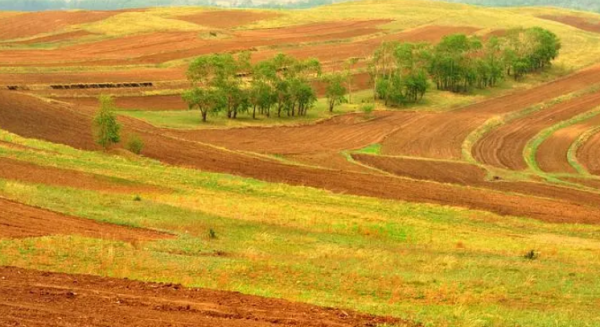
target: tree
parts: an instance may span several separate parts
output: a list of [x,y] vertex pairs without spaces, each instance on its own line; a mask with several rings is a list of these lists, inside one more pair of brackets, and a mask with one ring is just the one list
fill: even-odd
[[94,125],[95,139],[96,143],[102,146],[105,151],[113,144],[120,142],[120,131],[121,127],[117,120],[116,114],[114,112],[115,106],[112,97],[106,95],[102,95],[99,97],[100,107],[93,121]]
[[346,77],[346,82],[348,93],[348,103],[352,103],[352,99],[353,81],[354,81],[352,73],[353,73],[354,66],[358,63],[359,58],[355,57],[352,57],[345,61]]
[[347,90],[344,85],[345,79],[343,75],[338,73],[335,73],[330,75],[325,78],[326,86],[326,95],[328,102],[329,111],[333,113],[334,106],[344,103],[348,101],[346,98]]
[[202,88],[195,87],[192,89],[184,92],[182,96],[183,100],[188,104],[188,108],[191,109],[198,108],[201,112],[202,121],[205,122],[207,121],[207,116],[209,112],[218,112],[224,105],[223,94],[217,90],[209,88],[202,89]]

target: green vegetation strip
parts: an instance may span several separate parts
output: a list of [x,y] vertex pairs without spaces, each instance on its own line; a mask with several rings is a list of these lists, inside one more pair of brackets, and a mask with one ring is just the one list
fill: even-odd
[[579,174],[589,176],[591,175],[587,169],[579,162],[577,158],[577,154],[581,146],[587,142],[591,137],[600,132],[600,127],[595,127],[585,132],[576,139],[570,147],[567,154],[567,158],[569,163]]

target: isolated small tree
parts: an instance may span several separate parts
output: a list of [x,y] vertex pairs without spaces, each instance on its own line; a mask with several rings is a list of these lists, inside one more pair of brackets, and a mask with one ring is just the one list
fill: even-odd
[[347,102],[346,96],[347,92],[347,89],[344,84],[344,76],[340,74],[332,74],[325,79],[327,84],[326,89],[326,96],[328,100],[329,111],[333,113],[334,106]]
[[115,106],[112,97],[105,95],[99,96],[100,108],[93,121],[95,138],[96,143],[102,146],[105,151],[113,144],[120,142],[120,131],[121,127],[117,120],[116,114],[114,112]]

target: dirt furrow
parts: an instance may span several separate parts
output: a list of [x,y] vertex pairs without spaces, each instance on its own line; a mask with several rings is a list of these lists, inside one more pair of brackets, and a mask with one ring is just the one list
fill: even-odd
[[538,112],[534,113],[523,118],[512,121],[488,133],[475,144],[472,150],[473,155],[478,161],[488,165],[515,170],[522,170],[528,168],[523,156],[523,152],[528,141],[541,131],[546,128],[583,113],[592,109],[600,105],[600,92],[595,92],[556,105]]
[[535,104],[540,103],[559,96],[587,88],[592,84],[600,83],[600,67],[594,67],[573,74],[558,80],[526,90],[522,90],[505,96],[492,99],[457,110],[449,112],[436,114],[430,114],[427,118],[399,129],[383,141],[382,153],[390,155],[401,155],[441,159],[460,159],[462,155],[462,144],[468,135],[487,120],[495,115],[521,110]]
[[415,324],[390,317],[378,317],[340,309],[325,308],[307,304],[240,294],[241,293],[187,288],[174,284],[160,284],[91,276],[53,273],[7,267],[0,267],[0,325],[69,326],[157,327],[161,326],[232,327],[252,326],[365,327],[386,324],[402,324],[402,326],[417,326]]

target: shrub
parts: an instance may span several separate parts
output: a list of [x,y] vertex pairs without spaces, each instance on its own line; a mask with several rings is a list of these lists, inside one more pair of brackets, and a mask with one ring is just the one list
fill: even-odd
[[365,104],[361,106],[361,110],[364,114],[369,115],[374,111],[374,104],[370,103],[369,104]]
[[134,201],[138,202],[142,200],[140,195],[135,195],[134,200]]
[[534,251],[536,250],[531,250],[525,254],[524,257],[525,258],[530,260],[534,260],[538,258],[539,256],[539,254]]
[[144,146],[143,140],[137,135],[132,135],[129,140],[127,144],[127,149],[133,153],[140,155]]
[[216,233],[212,228],[210,229],[209,230],[209,239],[215,239],[217,238]]

